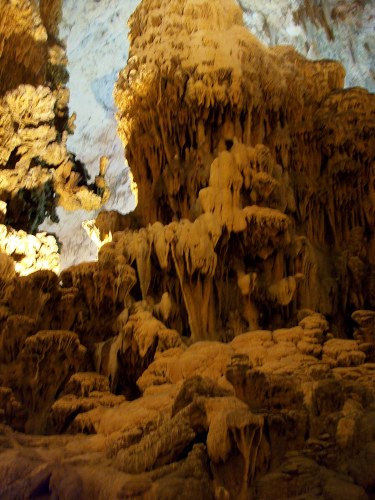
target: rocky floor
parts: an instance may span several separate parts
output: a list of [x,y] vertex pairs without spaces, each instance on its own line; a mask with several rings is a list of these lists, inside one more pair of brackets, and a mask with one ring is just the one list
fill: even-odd
[[[375,368],[374,347],[363,342],[335,339],[328,333],[328,324],[321,315],[307,313],[297,327],[272,331],[261,330],[240,335],[228,344],[217,342],[198,342],[189,347],[171,332],[140,332],[134,336],[129,360],[146,354],[157,343],[154,359],[135,383],[140,395],[133,400],[111,393],[107,377],[94,372],[77,372],[71,377],[60,396],[44,414],[36,413],[28,422],[29,427],[37,430],[43,418],[47,436],[25,435],[2,424],[0,445],[1,499],[30,498],[192,498],[250,498],[269,499],[277,492],[278,498],[372,498],[375,486]],[[0,394],[2,402],[2,420],[22,429],[24,413],[10,390],[2,388]]]

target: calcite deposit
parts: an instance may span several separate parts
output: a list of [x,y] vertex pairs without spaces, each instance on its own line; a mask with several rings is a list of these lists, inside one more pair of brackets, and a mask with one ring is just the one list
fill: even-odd
[[[215,291],[227,281],[230,298],[222,291],[207,294],[218,303],[214,310],[224,315],[222,329],[228,320],[237,289],[243,303],[240,313],[248,324],[259,320],[247,318],[250,308],[256,316],[263,316],[263,326],[279,317],[287,321],[296,309],[308,307],[334,317],[341,330],[346,329],[345,320],[355,309],[374,308],[374,159],[374,96],[363,89],[343,89],[344,67],[333,61],[308,61],[290,47],[266,48],[243,27],[241,10],[233,3],[190,2],[183,10],[177,1],[162,6],[157,2],[142,2],[130,22],[132,42],[128,64],[120,76],[116,92],[120,136],[126,145],[127,158],[138,186],[139,203],[132,220],[135,227],[158,221],[167,224],[178,218],[185,238],[177,237],[180,252],[184,254],[186,271],[173,259],[179,281],[184,280],[184,272],[200,281],[210,266]],[[211,227],[207,232],[217,263],[202,266],[202,260],[210,259],[210,249],[199,231],[191,231],[186,219],[200,227],[203,220]],[[160,241],[165,240],[167,250],[171,246],[169,234],[154,244],[161,268]],[[187,293],[181,285],[186,310],[190,316]],[[162,8],[168,20],[168,27],[161,13]],[[266,298],[267,307],[259,307]],[[207,301],[198,300],[198,308]]]
[[108,198],[109,194],[102,173],[98,175],[92,185],[88,185],[88,179],[84,168],[66,148],[67,135],[74,130],[74,116],[69,117],[68,110],[69,92],[65,86],[67,79],[65,48],[57,39],[58,23],[61,12],[61,0],[37,3],[27,0],[3,0],[0,6],[0,191],[0,200],[7,203],[5,223],[17,229],[24,229],[34,234],[47,215],[55,219],[55,205],[59,204],[70,210],[99,208]]
[[105,213],[86,227],[99,240],[99,261],[72,266],[58,275],[48,269],[20,276],[11,257],[0,253],[0,498],[186,498],[209,499],[372,498],[375,491],[375,437],[374,108],[374,96],[361,88],[343,89],[344,68],[334,61],[307,61],[291,47],[265,48],[243,25],[241,8],[232,0],[143,0],[130,19],[130,53],[127,67],[121,72],[115,91],[119,129],[138,190],[139,204],[132,215]]
[[[104,154],[110,159],[106,180],[111,191],[111,197],[105,206],[106,210],[115,210],[125,214],[134,209],[134,198],[130,195],[128,174],[130,170],[123,165],[123,150],[120,139],[116,134],[115,106],[113,100],[113,87],[120,69],[124,68],[128,54],[127,29],[124,34],[124,24],[140,1],[130,0],[114,3],[110,0],[77,2],[73,0],[64,0],[62,22],[60,26],[60,36],[67,44],[70,98],[70,106],[77,114],[75,133],[68,138],[68,149],[77,152],[79,159],[84,162],[90,173],[97,170],[98,157]],[[292,45],[302,54],[314,59],[332,59],[343,62],[346,71],[345,86],[363,86],[374,93],[375,87],[375,21],[372,2],[344,0],[327,0],[323,2],[303,0],[241,0],[239,4],[244,12],[244,20],[246,27],[267,45]],[[46,222],[42,229],[58,233],[63,244],[60,266],[64,267],[95,258],[95,249],[81,227],[82,220],[97,217],[94,213],[89,215],[65,212],[62,208],[58,209],[59,223]]]

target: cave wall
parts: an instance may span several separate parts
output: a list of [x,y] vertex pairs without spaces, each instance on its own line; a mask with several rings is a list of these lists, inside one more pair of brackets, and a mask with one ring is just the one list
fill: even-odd
[[[167,28],[160,17],[145,15],[145,1],[130,19],[132,48],[127,67],[120,74],[115,93],[118,109],[119,133],[126,147],[126,155],[138,187],[139,204],[130,219],[134,228],[143,227],[134,236],[138,248],[130,243],[132,236],[114,238],[114,244],[125,249],[127,258],[137,263],[141,284],[144,276],[139,261],[148,266],[148,281],[141,293],[145,299],[158,267],[145,262],[154,252],[163,271],[173,268],[169,281],[178,281],[183,300],[174,293],[177,308],[185,307],[193,338],[210,338],[230,324],[229,311],[235,309],[248,328],[275,327],[278,321],[291,319],[297,309],[310,308],[334,318],[336,333],[350,334],[350,316],[355,310],[374,307],[374,265],[373,261],[374,227],[373,183],[374,171],[373,95],[362,89],[343,89],[345,70],[340,64],[330,60],[308,61],[290,47],[267,48],[243,28],[241,10],[220,5],[218,16],[201,30],[199,22],[211,15],[207,4],[187,6],[184,12],[185,26],[180,25],[180,8],[171,1],[165,9],[171,20]],[[174,286],[156,281],[158,287],[148,293],[159,296]],[[205,324],[196,324],[203,303]],[[229,283],[228,296],[222,291],[223,282]],[[156,12],[161,8],[156,2],[148,7]],[[193,298],[198,291],[202,295],[195,306]],[[166,230],[155,226],[157,221],[165,224]],[[216,320],[210,323],[210,314],[216,314]],[[210,241],[203,242],[206,230]],[[242,290],[242,279],[249,282]],[[217,321],[217,310],[223,315]]]
[[[115,116],[115,106],[112,94],[118,71],[125,65],[128,51],[127,30],[127,19],[135,8],[138,2],[134,1],[121,2],[114,6],[112,1],[104,0],[98,2],[94,0],[78,3],[71,0],[64,0],[63,5],[63,16],[60,25],[60,36],[66,43],[68,60],[70,99],[70,109],[76,113],[75,132],[68,138],[68,146],[85,165],[90,176],[96,172],[99,157],[105,155],[109,161],[105,177],[112,195],[103,209],[126,213],[134,209],[134,199],[131,193],[127,165],[124,161],[123,147],[117,133]],[[60,207],[57,211],[60,221],[54,224],[47,220],[42,229],[57,233],[63,243],[61,254],[61,269],[85,260],[94,260],[97,256],[97,248],[82,226],[82,221],[95,219],[99,211],[84,212],[79,210],[71,214]]]
[[[94,181],[89,185],[84,167],[67,148],[67,140],[74,128],[74,115],[69,115],[69,91],[66,86],[68,78],[65,47],[57,37],[62,5],[60,1],[46,2],[23,1],[19,2],[2,2],[0,6],[1,20],[0,41],[1,45],[0,56],[1,77],[0,116],[0,185],[1,219],[3,240],[0,247],[28,266],[24,273],[38,268],[37,260],[26,258],[24,248],[32,248],[35,243],[27,242],[27,232],[34,235],[46,217],[57,221],[56,207],[60,205],[69,211],[98,209],[108,198],[109,192],[104,180],[104,162]],[[41,233],[36,239],[40,247],[45,245],[44,237]],[[52,253],[56,254],[57,246],[53,245]],[[11,228],[19,231],[17,236]],[[55,262],[52,267],[56,269]]]
[[[70,0],[65,0],[63,7],[63,21],[60,25],[60,36],[66,41],[69,60],[69,70],[71,77],[71,109],[77,113],[75,134],[69,138],[68,145],[87,166],[89,171],[97,167],[97,158],[104,154],[110,158],[107,177],[112,195],[105,209],[126,213],[134,207],[134,199],[131,193],[126,167],[124,168],[122,146],[117,137],[112,95],[114,82],[127,57],[127,43],[124,26],[138,2],[127,2],[114,8],[105,1],[97,2],[93,0],[78,5]],[[332,1],[321,6],[319,2],[285,1],[274,2],[239,2],[244,14],[244,21],[249,30],[267,45],[285,44],[294,46],[300,53],[314,59],[329,58],[343,62],[346,70],[345,86],[359,85],[374,91],[373,65],[374,41],[374,22],[371,16],[371,2],[350,2]],[[82,220],[95,218],[97,213],[76,212],[72,214],[58,208],[59,224],[45,223],[44,229],[58,233],[64,244],[62,251],[62,268],[86,259],[90,260],[96,257],[97,249],[82,227]],[[69,235],[74,232],[77,237],[73,240]]]
[[279,45],[283,44],[292,45],[302,54],[312,59],[322,59],[327,58],[337,60],[344,64],[346,71],[345,87],[359,86],[364,87],[373,92],[375,88],[374,71],[374,33],[373,2],[365,0],[330,0],[322,2],[315,0],[280,0],[276,2],[262,2],[258,0],[240,0],[240,4],[244,11],[244,22],[257,37],[268,45]]
[[[181,497],[206,499],[372,498],[375,486],[375,310],[353,309],[369,306],[370,288],[363,275],[371,276],[374,205],[373,121],[374,95],[361,88],[343,90],[344,68],[335,61],[308,61],[290,47],[267,48],[244,28],[241,9],[232,0],[142,0],[130,21],[130,59],[118,78],[115,91],[119,131],[138,185],[139,205],[131,215],[102,212],[96,226],[87,224],[102,244],[97,261],[69,267],[59,275],[47,269],[21,276],[14,258],[0,252],[0,498],[162,498]],[[21,110],[20,128],[4,128],[11,142],[23,133],[31,134],[45,124],[35,110],[52,117],[50,88],[22,85],[4,95],[13,112]],[[45,142],[32,140],[22,152],[48,154]],[[24,234],[29,245],[43,255],[43,243]],[[1,245],[6,231],[15,242],[13,230],[4,225],[0,227]],[[101,159],[100,182],[108,162]],[[341,275],[333,274],[342,259]],[[2,202],[0,215],[7,216]]]
[[[2,95],[7,91],[13,89],[23,83],[28,83],[36,85],[45,83],[47,68],[47,54],[48,48],[47,41],[48,35],[45,27],[42,23],[38,10],[34,3],[20,0],[19,2],[3,2],[0,30],[0,36],[2,40],[2,47],[0,55],[0,95]],[[14,63],[18,60],[18,64]]]

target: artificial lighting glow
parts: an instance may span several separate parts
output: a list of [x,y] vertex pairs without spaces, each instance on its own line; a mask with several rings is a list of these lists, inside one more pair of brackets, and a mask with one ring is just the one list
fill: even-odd
[[130,188],[135,200],[135,208],[138,204],[138,188],[137,184],[134,180],[133,174],[132,173],[130,169],[129,170]]
[[44,270],[50,270],[58,274],[60,265],[60,257],[58,251],[58,246],[56,240],[53,235],[48,235],[44,232],[33,235],[29,234],[22,230],[16,231],[0,223],[0,252],[4,253],[12,257],[15,262],[15,270],[18,275],[25,276],[37,271]]
[[97,228],[95,219],[93,220],[86,220],[82,222],[82,226],[85,230],[90,238],[95,244],[97,248],[98,252],[103,245],[112,241],[112,234],[110,230],[109,234],[104,237],[104,239],[101,239],[100,235],[100,231],[98,227]]

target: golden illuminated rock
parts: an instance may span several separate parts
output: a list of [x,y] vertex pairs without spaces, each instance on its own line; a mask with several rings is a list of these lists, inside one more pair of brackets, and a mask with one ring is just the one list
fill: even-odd
[[[345,72],[341,65],[333,61],[308,61],[290,47],[266,48],[244,28],[240,9],[234,3],[223,1],[192,1],[185,4],[172,0],[165,5],[157,0],[141,2],[130,20],[131,49],[127,67],[122,71],[115,91],[120,135],[138,188],[139,202],[130,227],[160,222],[166,225],[174,219],[198,221],[203,214],[212,213],[224,230],[214,245],[216,255],[229,255],[216,265],[213,280],[217,289],[225,271],[237,277],[237,284],[230,278],[231,292],[238,287],[243,299],[234,298],[240,317],[230,329],[241,332],[241,322],[258,328],[260,317],[271,318],[269,305],[262,308],[261,301],[277,305],[278,315],[297,308],[310,308],[336,317],[340,328],[346,328],[345,321],[354,309],[375,307],[373,257],[375,199],[373,189],[375,175],[373,110],[375,97],[363,89],[342,89]],[[189,319],[194,324],[192,301],[183,271],[176,269]],[[284,250],[280,251],[280,224],[284,225]],[[212,297],[211,291],[202,292],[197,303],[207,305],[202,293]],[[201,325],[201,332],[212,330],[218,331],[217,326]],[[229,304],[233,318],[232,298],[225,297],[221,304]],[[228,324],[229,312],[224,312],[221,328]],[[194,231],[189,233],[188,244],[193,246]],[[332,296],[342,294],[342,301],[332,301]],[[104,235],[111,230],[103,220]],[[206,306],[202,318],[211,317]],[[202,234],[197,230],[196,236],[203,245]],[[331,260],[329,252],[335,252],[338,258]],[[261,249],[255,241],[258,232]],[[259,256],[265,263],[255,262]],[[223,312],[220,306],[212,309]],[[228,259],[236,252],[236,259]]]
[[105,183],[92,188],[82,185],[82,172],[79,172],[73,158],[66,149],[67,131],[58,129],[54,124],[58,119],[59,108],[65,114],[68,98],[68,89],[59,89],[54,91],[47,87],[40,86],[36,88],[30,85],[21,85],[16,90],[7,92],[0,101],[1,116],[0,121],[0,134],[2,138],[2,145],[0,149],[0,197],[8,203],[6,220],[9,224],[27,229],[29,228],[33,233],[49,212],[54,216],[54,207],[59,204],[70,210],[99,208],[109,196]]
[[21,84],[28,83],[35,85],[43,84],[46,78],[47,64],[47,32],[42,22],[36,3],[29,0],[1,0],[0,9],[0,96]]
[[[375,404],[373,126],[374,96],[361,89],[342,89],[344,69],[333,61],[307,61],[290,47],[265,48],[244,28],[240,7],[232,0],[142,0],[131,20],[131,50],[127,67],[122,71],[116,89],[119,129],[140,197],[136,212],[123,217],[111,211],[85,224],[100,246],[98,260],[67,268],[59,276],[46,269],[20,277],[17,268],[28,249],[17,250],[13,239],[4,240],[7,254],[0,253],[0,422],[20,431],[65,434],[33,437],[0,426],[0,497],[32,497],[37,493],[64,498],[161,498],[178,497],[204,499],[369,498],[375,489]],[[10,182],[24,166],[27,173],[37,151],[62,202],[73,207],[92,203],[90,191],[81,191],[82,166],[66,155],[64,132],[60,137],[42,117],[55,121],[51,104],[57,95],[55,90],[27,85],[4,95],[4,119],[1,154],[13,167],[3,178]],[[105,197],[104,176],[108,161],[103,157],[94,189],[95,196]],[[6,220],[10,204],[0,206],[2,221]],[[54,9],[50,26],[54,26],[59,12]],[[3,235],[15,234],[3,224]],[[30,107],[40,114],[26,113]]]
[[138,187],[139,199],[138,211],[143,222],[166,221],[173,215],[188,218],[194,217],[199,190],[208,184],[210,165],[219,152],[230,148],[234,138],[248,146],[254,146],[260,143],[271,145],[277,161],[285,169],[289,167],[290,148],[302,119],[301,111],[311,116],[325,95],[343,85],[344,71],[341,65],[332,61],[314,63],[307,61],[290,48],[268,49],[244,28],[241,9],[233,2],[190,2],[182,8],[180,1],[171,1],[164,5],[158,0],[151,0],[141,3],[130,20],[131,51],[127,67],[121,72],[115,95],[118,108],[119,133],[127,149],[126,154]]
[[56,218],[55,208],[58,203],[69,210],[83,209],[88,210],[97,209],[109,198],[109,192],[101,172],[92,186],[88,186],[84,169],[66,149],[67,134],[72,132],[73,125],[68,113],[69,92],[65,86],[67,79],[65,49],[58,40],[58,23],[61,17],[61,0],[35,2],[28,0],[3,0],[0,6],[0,181],[0,200],[8,204],[5,221],[8,225],[34,233],[47,215]]
[[58,273],[60,259],[58,247],[55,237],[44,233],[38,233],[35,235],[28,234],[22,230],[17,231],[0,223],[0,251],[12,257],[15,261],[15,271],[21,276],[23,276],[39,270],[50,270]]

